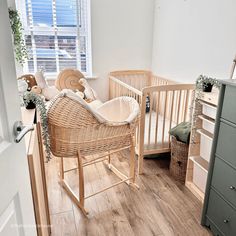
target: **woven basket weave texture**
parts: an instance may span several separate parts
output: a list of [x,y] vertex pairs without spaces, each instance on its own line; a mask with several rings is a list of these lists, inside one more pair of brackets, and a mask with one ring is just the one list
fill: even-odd
[[188,151],[189,145],[179,141],[173,136],[171,138],[171,154],[170,171],[171,175],[177,180],[182,181],[180,182],[185,182],[186,172],[188,156]]

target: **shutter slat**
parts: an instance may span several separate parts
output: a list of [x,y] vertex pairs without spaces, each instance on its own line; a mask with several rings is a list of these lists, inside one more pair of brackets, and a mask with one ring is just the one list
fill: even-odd
[[40,67],[44,67],[46,72],[58,72],[67,67],[80,69],[82,72],[87,73],[91,72],[91,59],[89,31],[89,10],[88,0],[22,0],[17,8],[21,14],[22,21],[24,26],[25,42],[28,52],[29,58],[27,61],[27,67],[26,72],[35,73]]

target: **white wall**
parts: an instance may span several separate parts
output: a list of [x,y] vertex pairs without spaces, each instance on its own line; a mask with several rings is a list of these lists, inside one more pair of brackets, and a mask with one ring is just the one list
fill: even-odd
[[98,79],[90,81],[90,83],[96,90],[102,99],[104,100],[108,98],[108,81],[107,76],[110,71],[114,70],[137,69],[150,69],[151,67],[153,28],[153,10],[154,0],[91,0],[92,34],[92,47],[93,69],[94,75],[98,76]]
[[218,78],[228,78],[233,59],[236,52],[236,0],[156,0],[155,5],[155,18],[153,47],[152,68],[155,73],[170,78],[183,81],[194,81],[199,74],[205,74],[211,76],[215,76]]

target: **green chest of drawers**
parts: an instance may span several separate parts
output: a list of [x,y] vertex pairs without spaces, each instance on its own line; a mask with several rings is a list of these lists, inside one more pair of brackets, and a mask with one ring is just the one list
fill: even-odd
[[211,154],[206,191],[202,216],[202,225],[209,226],[215,236],[236,236],[236,81],[232,80],[226,80],[222,82],[219,100],[218,107],[214,137]]

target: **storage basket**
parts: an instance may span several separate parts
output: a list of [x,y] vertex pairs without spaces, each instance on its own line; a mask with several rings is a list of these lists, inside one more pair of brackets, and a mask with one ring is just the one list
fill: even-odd
[[170,171],[171,175],[177,180],[182,181],[180,182],[185,182],[186,170],[187,166],[188,154],[188,149],[189,145],[185,143],[178,141],[173,135],[171,138],[171,154]]

